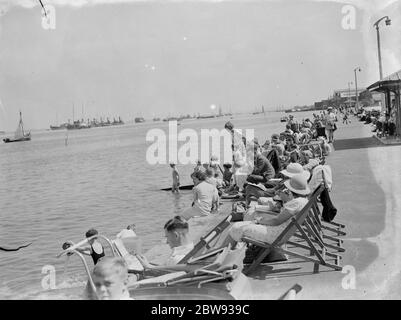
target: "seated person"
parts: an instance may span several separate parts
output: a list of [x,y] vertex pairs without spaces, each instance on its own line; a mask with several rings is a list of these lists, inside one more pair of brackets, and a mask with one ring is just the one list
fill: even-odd
[[202,164],[200,160],[198,160],[196,166],[194,167],[194,171],[192,172],[203,171],[204,169],[202,166]]
[[218,161],[218,157],[216,156],[212,156],[209,164],[209,168],[213,169],[214,173],[214,177],[222,180],[222,171],[220,165]]
[[270,140],[267,139],[263,145],[261,146],[262,150],[262,155],[266,157],[267,157],[267,155],[272,149],[271,143]]
[[209,183],[215,187],[216,187],[219,196],[221,196],[223,191],[222,190],[222,189],[224,186],[222,178],[219,178],[219,176],[216,176],[215,170],[211,167],[210,168],[206,170],[206,177],[205,181],[208,183]]
[[177,264],[194,248],[194,244],[191,240],[189,233],[189,226],[186,220],[179,216],[175,216],[175,217],[171,219],[164,225],[164,229],[166,240],[172,251],[168,259],[160,266],[149,263],[145,256],[137,255],[138,261],[139,259],[145,269],[165,269],[168,267],[173,266]]
[[293,135],[294,133],[295,132],[291,129],[291,125],[289,123],[288,125],[287,123],[286,128],[282,134],[287,135],[285,136],[289,135]]
[[323,137],[318,137],[318,142],[319,140],[320,144],[322,150],[323,156],[328,156],[331,152],[331,148],[329,144],[325,138]]
[[[127,286],[128,284],[128,269],[124,259],[117,257],[102,257],[94,268],[92,273],[92,277],[96,290],[97,297],[101,300],[133,300],[130,296]],[[93,298],[93,293],[91,289],[89,289],[89,293]]]
[[283,156],[284,151],[285,149],[285,145],[281,142],[279,134],[273,134],[271,137],[271,147],[277,150],[279,155],[279,156]]
[[[95,238],[93,239],[88,240],[88,246],[78,248],[74,249],[84,255],[89,255],[92,257],[94,265],[96,265],[99,259],[105,256],[104,248],[103,247],[101,243]],[[85,233],[86,238],[89,238],[98,234],[97,230],[92,228]],[[64,243],[62,247],[64,250],[73,245],[74,245],[74,243],[70,241],[68,241]]]
[[262,155],[259,145],[255,144],[252,146],[254,150],[254,168],[251,174],[248,176],[247,181],[253,183],[260,183],[260,182],[264,183],[268,181],[273,178],[274,178],[275,174],[275,170],[270,162],[266,157]]
[[226,164],[223,164],[224,169],[223,176],[223,181],[225,186],[229,186],[231,182],[232,176],[233,174],[231,170],[232,166],[232,164],[228,163],[224,163]]
[[213,184],[206,182],[206,173],[199,171],[193,174],[194,188],[192,189],[193,195],[193,201],[192,206],[184,211],[181,216],[187,220],[193,217],[198,216],[206,216],[210,214],[213,208],[218,211],[219,202],[219,198],[217,188]]
[[[246,201],[246,205],[247,203],[248,207],[251,201],[251,197],[255,197],[257,200],[261,197],[273,197],[278,194],[278,192],[283,186],[284,181],[277,184],[275,187],[266,189],[266,192],[254,186],[250,185],[247,186],[245,195]],[[290,163],[287,168],[279,172],[284,176],[284,180],[285,180],[299,174],[303,175],[306,179],[308,181],[310,177],[310,171],[306,170],[298,163]]]
[[235,222],[232,227],[227,242],[234,244],[241,241],[244,236],[256,240],[272,244],[274,241],[287,226],[290,221],[290,218],[299,213],[307,203],[308,201],[307,197],[310,192],[305,175],[299,173],[283,183],[287,189],[287,199],[282,199],[284,204],[280,212],[276,216],[266,215],[259,217],[254,221]]

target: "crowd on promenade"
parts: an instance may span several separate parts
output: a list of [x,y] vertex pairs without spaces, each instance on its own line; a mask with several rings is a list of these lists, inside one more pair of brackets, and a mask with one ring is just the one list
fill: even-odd
[[[189,229],[189,220],[195,217],[205,217],[220,212],[221,199],[232,199],[238,207],[242,207],[245,213],[254,207],[255,202],[268,208],[263,216],[254,215],[250,218],[245,216],[230,225],[229,234],[225,241],[234,247],[244,236],[271,243],[289,222],[305,205],[311,192],[324,182],[327,192],[331,190],[332,180],[331,168],[326,162],[326,158],[331,152],[330,142],[333,138],[336,116],[331,109],[325,112],[313,115],[313,120],[305,119],[299,121],[291,114],[283,131],[274,134],[261,145],[257,137],[249,141],[228,121],[224,127],[231,135],[233,156],[231,163],[221,164],[217,156],[212,156],[207,164],[198,161],[191,176],[194,184],[192,191],[193,196],[192,203],[178,215],[168,220],[163,228],[167,242],[172,250],[167,260],[158,265],[148,261],[138,248],[138,238],[135,232],[135,225],[130,225],[116,236],[116,241],[121,241],[125,245],[128,239],[134,239],[135,249],[129,250],[145,270],[170,270],[195,248]],[[107,299],[129,299],[128,288],[128,278],[127,255],[117,258],[105,257],[105,250],[97,239],[98,231],[91,228],[86,234],[87,246],[77,249],[80,253],[90,255],[95,266],[92,276],[98,298]],[[173,182],[172,191],[177,193],[180,188],[180,178],[176,165],[171,163]],[[63,249],[67,249],[75,243],[67,242],[63,244]]]
[[372,132],[376,133],[378,137],[394,137],[396,134],[396,115],[395,100],[393,99],[392,103],[391,112],[389,113],[384,111],[374,110],[369,110],[361,109],[356,112],[356,116],[362,121],[366,124],[372,124]]

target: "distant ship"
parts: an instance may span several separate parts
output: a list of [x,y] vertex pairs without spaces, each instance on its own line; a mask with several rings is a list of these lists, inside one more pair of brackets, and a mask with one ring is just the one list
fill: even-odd
[[158,117],[154,118],[153,117],[153,121],[156,121],[154,122],[159,121],[160,121],[160,118],[156,118]]
[[20,112],[20,118],[19,123],[14,135],[14,138],[5,138],[2,140],[6,143],[14,142],[29,141],[31,140],[31,136],[30,132],[26,133],[25,133],[23,125],[22,116],[21,110]]
[[69,130],[86,129],[91,128],[91,125],[89,123],[85,123],[83,119],[81,121],[79,120],[73,122],[72,124],[68,123],[66,127],[68,131]]
[[196,118],[199,119],[214,118],[217,116],[215,115],[200,115]]
[[50,129],[53,130],[58,130],[67,129],[67,125],[69,124],[66,123],[59,126],[56,126],[50,125]]
[[145,119],[142,117],[138,117],[136,118],[135,119],[135,123],[140,123],[145,122]]

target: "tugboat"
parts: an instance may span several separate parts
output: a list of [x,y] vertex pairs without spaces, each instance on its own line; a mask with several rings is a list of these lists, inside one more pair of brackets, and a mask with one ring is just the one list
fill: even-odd
[[20,118],[19,123],[14,135],[14,138],[5,138],[2,140],[6,143],[14,142],[29,141],[31,140],[31,136],[30,132],[26,133],[25,133],[23,125],[22,116],[21,110],[20,112]]

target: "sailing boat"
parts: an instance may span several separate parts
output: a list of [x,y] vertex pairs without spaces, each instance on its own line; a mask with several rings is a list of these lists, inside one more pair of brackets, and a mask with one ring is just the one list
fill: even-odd
[[22,114],[20,110],[20,118],[19,123],[14,135],[14,138],[6,138],[2,140],[6,143],[13,142],[27,141],[31,140],[31,136],[30,132],[26,133],[24,131],[23,123],[22,118]]

